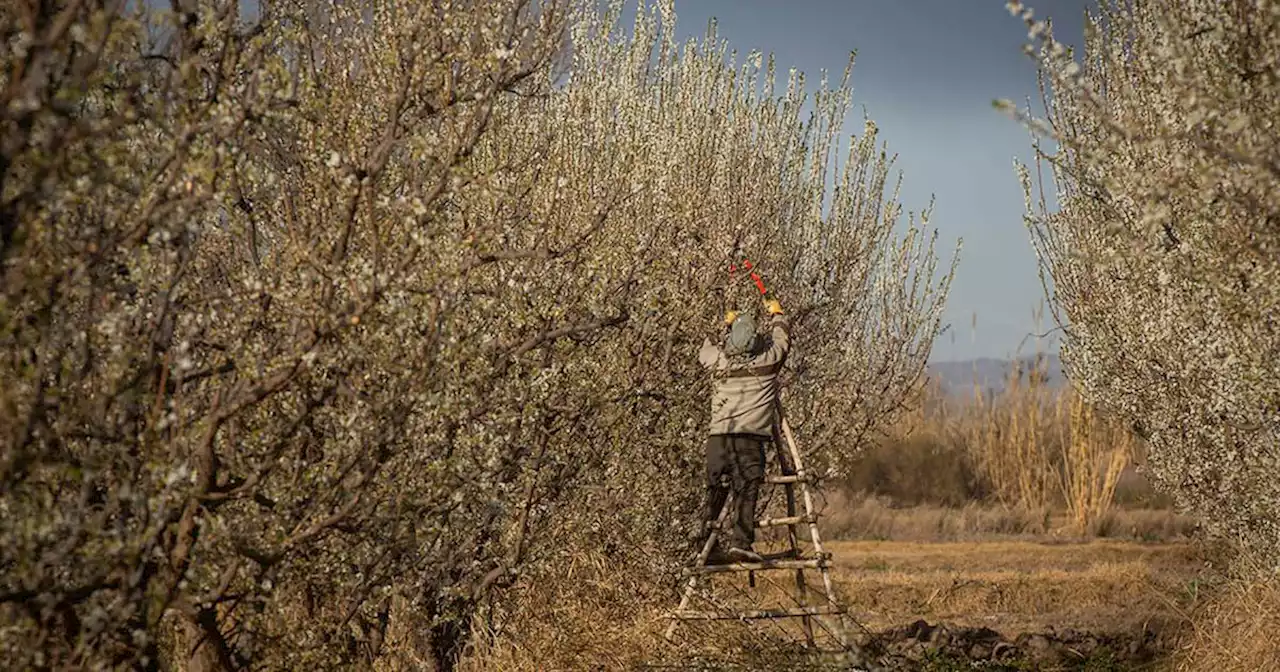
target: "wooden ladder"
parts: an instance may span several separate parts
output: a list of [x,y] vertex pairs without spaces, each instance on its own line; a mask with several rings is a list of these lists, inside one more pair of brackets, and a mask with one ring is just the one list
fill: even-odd
[[[834,636],[842,649],[848,649],[849,641],[843,618],[846,612],[834,597],[830,569],[831,556],[822,545],[810,486],[814,481],[804,468],[801,455],[790,427],[779,405],[774,439],[781,475],[767,475],[762,482],[785,486],[786,517],[757,519],[757,529],[787,526],[789,550],[778,557],[766,556],[763,562],[706,565],[707,560],[735,504],[732,492],[727,498],[693,566],[686,569],[687,580],[679,606],[668,617],[672,619],[664,635],[671,641],[679,623],[683,621],[742,620],[800,618],[806,642],[811,648],[815,643],[813,620]],[[689,606],[701,578],[728,572],[748,572],[751,586],[755,586],[754,573],[772,570],[794,571],[796,593],[792,598],[800,606],[739,611],[716,609],[708,611],[693,610]],[[805,570],[820,571],[824,591],[818,604],[809,604],[810,587],[806,581]],[[801,547],[798,527],[807,526],[813,554],[805,556]],[[803,514],[797,512],[797,485],[803,502]]]

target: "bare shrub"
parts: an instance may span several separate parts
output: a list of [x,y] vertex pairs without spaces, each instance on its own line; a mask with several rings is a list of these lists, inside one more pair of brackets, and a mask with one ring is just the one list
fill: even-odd
[[[728,304],[749,308],[750,287],[726,287],[725,267],[740,254],[756,260],[795,319],[802,347],[788,405],[805,444],[853,452],[894,410],[925,362],[951,275],[938,270],[927,225],[902,226],[896,195],[884,194],[890,165],[869,122],[840,173],[832,206],[824,212],[826,170],[849,103],[848,83],[822,91],[806,127],[802,77],[793,74],[785,97],[772,94],[773,72],[754,57],[739,72],[714,37],[680,51],[672,38],[673,6],[640,12],[634,37],[617,39],[618,3],[602,16],[591,5],[515,0],[419,4],[266,2],[252,21],[231,1],[179,3],[176,17],[108,3],[25,3],[0,9],[8,84],[0,101],[0,272],[0,379],[0,653],[17,667],[337,668],[456,665],[481,621],[490,632],[538,616],[496,593],[550,575],[583,547],[660,587],[680,558],[682,529],[698,510],[706,395],[692,352]],[[563,29],[571,24],[574,61],[565,75]]]
[[924,542],[988,540],[1009,536],[1038,538],[1042,542],[1047,537],[1066,539],[1108,538],[1155,542],[1191,539],[1198,527],[1197,520],[1166,509],[1111,509],[1092,521],[1088,528],[1076,534],[1069,516],[1060,510],[1050,509],[1036,510],[975,501],[961,506],[941,506],[929,504],[902,506],[888,498],[833,491],[822,500],[822,525],[825,536],[838,540],[882,540]]
[[958,506],[941,506],[925,504],[912,506],[902,506],[887,498],[843,493],[833,493],[822,500],[822,524],[825,535],[833,539],[856,539],[928,542],[968,540],[1005,535],[1035,535],[1049,533],[1050,511],[971,502]]
[[1140,472],[1139,461],[1145,458],[1138,457],[1135,462],[1122,471],[1118,478],[1114,497],[1114,501],[1117,507],[1127,509],[1172,509],[1174,505],[1170,496],[1166,493],[1156,489],[1145,475]]
[[840,489],[853,493],[866,493],[885,497],[901,506],[928,504],[957,507],[986,498],[984,479],[968,452],[947,439],[930,432],[926,426],[906,436],[891,435],[878,442],[848,463],[847,476],[839,483]]
[[[1280,114],[1276,64],[1280,56],[1280,13],[1273,2],[1152,0],[1137,3],[1105,2],[1089,17],[1084,53],[1080,61],[1017,1],[1009,3],[1011,12],[1022,15],[1036,41],[1046,93],[1047,120],[1031,122],[1058,147],[1054,153],[1042,147],[1033,182],[1029,168],[1020,168],[1027,197],[1027,219],[1065,338],[1063,356],[1069,375],[1087,399],[1128,422],[1148,443],[1151,475],[1183,507],[1202,515],[1210,531],[1275,564],[1280,557],[1280,484],[1276,479],[1280,370],[1274,365],[1280,341],[1275,321],[1280,298],[1277,215],[1280,211],[1280,161],[1274,121]],[[1056,190],[1058,208],[1051,212],[1044,190]]]

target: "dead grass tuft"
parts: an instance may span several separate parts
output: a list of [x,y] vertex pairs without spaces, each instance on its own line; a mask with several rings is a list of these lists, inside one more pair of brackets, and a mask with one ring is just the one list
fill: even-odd
[[[671,643],[662,636],[668,622],[665,617],[679,600],[672,576],[651,576],[624,569],[641,563],[618,563],[597,552],[569,553],[554,565],[564,570],[554,575],[528,576],[508,594],[501,614],[494,614],[492,626],[483,628],[474,638],[468,655],[458,669],[462,672],[572,670],[612,670],[702,660],[769,660],[783,656],[800,641],[794,632],[773,632],[772,627],[723,621],[711,624],[684,623]],[[764,580],[762,574],[754,599],[768,601],[778,599],[785,590]],[[730,595],[746,580],[730,576],[719,589]]]
[[555,669],[624,669],[632,667],[662,647],[660,613],[673,605],[670,595],[653,582],[611,563],[602,553],[568,554],[557,563],[559,574],[525,577],[508,595],[503,609],[476,635],[472,651],[460,669],[465,672],[500,669],[516,672]]
[[1276,636],[1280,628],[1280,576],[1255,572],[1261,579],[1231,581],[1220,587],[1192,613],[1192,629],[1181,652],[1176,659],[1174,669],[1180,672],[1251,672],[1275,669],[1280,659],[1280,639]]

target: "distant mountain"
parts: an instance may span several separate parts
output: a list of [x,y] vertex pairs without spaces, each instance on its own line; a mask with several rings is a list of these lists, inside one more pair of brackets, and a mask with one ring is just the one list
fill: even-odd
[[[1035,358],[1030,356],[1014,359],[982,358],[958,361],[931,362],[926,368],[926,375],[930,381],[937,381],[944,392],[951,393],[971,393],[976,383],[985,391],[997,393],[1004,389],[1015,362],[1022,362],[1027,369]],[[1055,354],[1043,356],[1043,364],[1047,377],[1047,383],[1053,387],[1065,385],[1066,381],[1060,358]]]

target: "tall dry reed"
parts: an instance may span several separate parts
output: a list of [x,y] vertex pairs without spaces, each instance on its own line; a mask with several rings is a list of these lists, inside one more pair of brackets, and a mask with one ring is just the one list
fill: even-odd
[[1062,466],[1059,470],[1060,488],[1074,531],[1081,533],[1092,532],[1113,506],[1116,489],[1123,471],[1137,453],[1137,438],[1113,419],[1099,414],[1096,409],[1072,391],[1057,403],[1057,411],[1059,415],[1065,410],[1068,414],[1069,435],[1060,443]]
[[1042,510],[1049,505],[1053,494],[1054,472],[1049,442],[1060,438],[1063,429],[1055,412],[1055,394],[1045,383],[1043,370],[1039,366],[1023,367],[1019,361],[1010,371],[1003,390],[992,396],[975,382],[968,408],[962,408],[950,430],[958,434],[979,469],[989,481],[994,495],[1002,504]]
[[[918,503],[956,504],[957,499],[993,501],[1008,508],[1030,511],[1066,510],[1067,530],[1078,534],[1093,533],[1114,505],[1120,477],[1141,455],[1138,440],[1125,426],[1094,408],[1072,389],[1051,382],[1043,355],[1014,361],[1000,389],[987,389],[975,376],[969,392],[950,395],[935,383],[924,387],[913,412],[904,414],[889,439],[850,467],[847,482],[855,489],[869,490]],[[883,482],[893,478],[913,480],[913,484]],[[947,492],[914,492],[944,486]],[[947,471],[950,477],[944,478],[929,471]],[[894,466],[909,461],[911,470]]]

